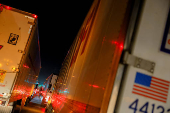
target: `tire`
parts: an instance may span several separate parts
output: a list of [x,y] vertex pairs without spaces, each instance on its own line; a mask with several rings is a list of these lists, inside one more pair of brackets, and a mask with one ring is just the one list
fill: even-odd
[[53,113],[53,109],[51,104],[46,108],[45,113]]
[[17,101],[17,105],[21,105],[22,99],[18,100]]
[[17,106],[17,101],[14,101],[13,104],[12,112],[10,113],[14,113],[15,112],[16,104]]
[[25,105],[23,106],[27,106],[28,105],[30,101],[29,96],[25,102]]

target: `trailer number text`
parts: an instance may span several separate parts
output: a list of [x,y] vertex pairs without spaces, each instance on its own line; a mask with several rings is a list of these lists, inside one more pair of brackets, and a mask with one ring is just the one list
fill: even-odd
[[170,108],[166,110],[163,106],[160,105],[156,106],[154,105],[156,104],[153,104],[150,106],[149,102],[146,102],[143,106],[139,107],[138,106],[139,99],[136,99],[134,102],[129,105],[129,109],[131,109],[135,112],[132,113],[137,113],[137,111],[140,111],[142,113],[149,113],[151,112],[148,112],[148,107],[151,107],[151,111],[152,109],[151,113],[167,113],[167,112],[170,113]]

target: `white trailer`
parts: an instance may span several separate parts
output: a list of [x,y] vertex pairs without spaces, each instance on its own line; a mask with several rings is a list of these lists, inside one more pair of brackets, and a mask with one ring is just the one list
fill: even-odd
[[[21,109],[25,103],[25,101],[29,98],[33,91],[35,83],[39,74],[40,68],[40,52],[38,34],[37,19],[37,15],[26,12],[1,4],[0,5],[0,113],[5,112],[9,113],[12,111],[10,111],[13,107],[17,101],[21,100]],[[12,113],[15,110],[13,109]]]

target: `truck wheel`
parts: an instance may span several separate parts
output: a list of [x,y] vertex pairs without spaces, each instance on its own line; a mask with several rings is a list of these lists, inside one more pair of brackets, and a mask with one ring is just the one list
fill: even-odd
[[53,113],[53,109],[51,104],[47,107],[46,108],[45,113]]
[[17,101],[14,101],[13,104],[12,112],[10,113],[14,113],[15,112],[16,104],[17,106]]
[[25,102],[25,105],[23,106],[27,106],[29,103],[30,99],[28,97]]
[[21,105],[22,99],[18,100],[17,101],[17,105]]

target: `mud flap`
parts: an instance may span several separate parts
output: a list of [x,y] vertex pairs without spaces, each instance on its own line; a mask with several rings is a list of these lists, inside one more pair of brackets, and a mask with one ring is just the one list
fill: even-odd
[[27,99],[27,97],[23,97],[21,102],[21,106],[20,113],[23,108]]
[[13,107],[11,106],[0,106],[0,113],[11,113]]

